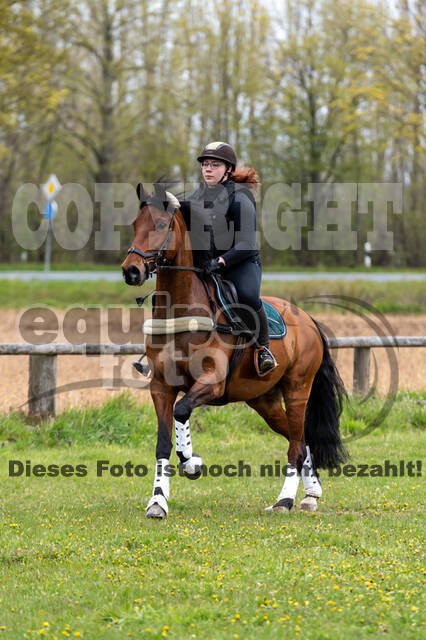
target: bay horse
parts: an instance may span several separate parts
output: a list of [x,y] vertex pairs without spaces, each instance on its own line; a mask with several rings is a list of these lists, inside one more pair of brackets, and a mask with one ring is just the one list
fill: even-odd
[[[258,412],[271,429],[289,440],[287,472],[282,489],[275,503],[267,510],[289,512],[294,504],[299,482],[302,476],[305,493],[299,508],[314,512],[322,492],[317,469],[335,466],[345,460],[347,455],[340,438],[339,421],[345,390],[328,349],[325,337],[316,322],[304,311],[287,301],[276,297],[261,298],[276,309],[285,322],[287,329],[285,337],[271,341],[270,345],[279,366],[263,378],[257,376],[254,364],[253,345],[230,332],[220,333],[218,329],[227,323],[210,277],[203,274],[203,268],[195,266],[197,251],[192,249],[189,231],[191,224],[184,206],[158,182],[151,196],[138,184],[139,211],[134,222],[134,240],[122,265],[124,281],[131,286],[142,285],[152,273],[156,273],[156,288],[153,303],[153,317],[144,324],[146,353],[152,373],[150,391],[158,421],[155,474],[153,492],[146,508],[146,517],[163,518],[168,515],[169,482],[173,427],[175,427],[176,451],[184,474],[191,478],[200,477],[202,460],[192,449],[189,420],[193,410],[202,405],[219,405],[243,401]],[[248,179],[243,168],[240,172],[240,183]],[[175,403],[180,391],[185,395]]]

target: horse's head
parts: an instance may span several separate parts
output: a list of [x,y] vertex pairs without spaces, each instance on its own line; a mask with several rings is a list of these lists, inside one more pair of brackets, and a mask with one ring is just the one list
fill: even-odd
[[122,264],[122,272],[126,283],[130,285],[142,285],[159,262],[164,261],[171,262],[176,254],[176,241],[173,228],[175,210],[179,207],[179,202],[176,197],[166,191],[165,186],[157,183],[151,196],[145,192],[142,184],[138,184],[136,191],[140,202],[139,212],[133,224],[134,230],[134,240],[126,258]]

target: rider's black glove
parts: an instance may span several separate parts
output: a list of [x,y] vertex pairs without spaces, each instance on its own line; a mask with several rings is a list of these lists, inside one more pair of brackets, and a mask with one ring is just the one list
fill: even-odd
[[214,259],[213,259],[204,267],[204,271],[205,275],[210,275],[215,272],[221,272],[225,265],[216,258]]

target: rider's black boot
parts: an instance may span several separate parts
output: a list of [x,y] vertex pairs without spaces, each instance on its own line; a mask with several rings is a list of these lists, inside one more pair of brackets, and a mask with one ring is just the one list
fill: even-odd
[[279,366],[269,348],[269,333],[268,322],[265,310],[263,304],[257,312],[259,320],[259,336],[258,340],[259,348],[255,350],[255,366],[257,373],[260,377],[266,375]]

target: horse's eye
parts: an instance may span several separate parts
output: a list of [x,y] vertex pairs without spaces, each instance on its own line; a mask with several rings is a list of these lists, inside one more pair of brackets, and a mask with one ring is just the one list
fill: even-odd
[[158,221],[157,223],[156,221],[156,230],[162,230],[166,228],[166,223],[162,221]]

